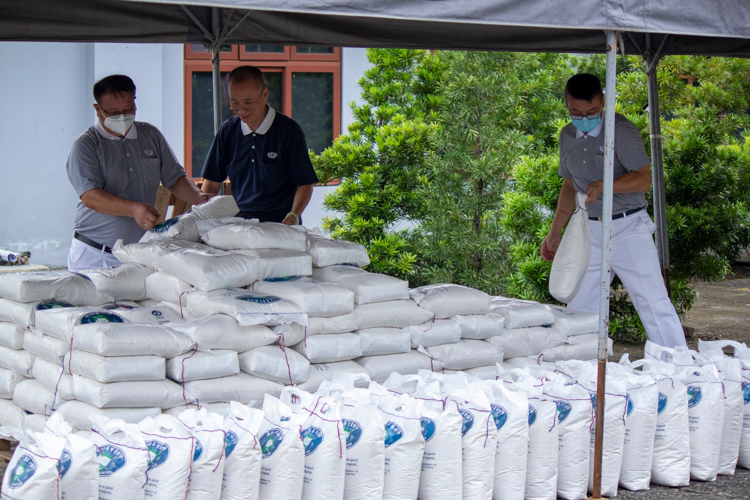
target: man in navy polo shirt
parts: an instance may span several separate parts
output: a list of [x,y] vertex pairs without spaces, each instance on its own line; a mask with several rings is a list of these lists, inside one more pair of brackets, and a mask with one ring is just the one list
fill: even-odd
[[202,190],[207,193],[217,194],[223,181],[229,176],[232,187],[232,193],[240,210],[238,216],[293,225],[300,223],[302,214],[312,195],[314,183],[318,181],[308,154],[305,136],[301,128],[294,120],[276,111],[267,105],[268,89],[265,85],[261,71],[252,66],[241,66],[230,72],[229,83],[230,108],[236,114],[222,124],[211,146],[202,170],[203,183]]

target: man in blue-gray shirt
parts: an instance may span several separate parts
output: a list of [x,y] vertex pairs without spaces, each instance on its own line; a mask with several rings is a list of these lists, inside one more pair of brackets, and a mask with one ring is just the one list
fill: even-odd
[[201,174],[204,180],[202,190],[206,193],[217,194],[223,181],[229,176],[232,193],[240,210],[238,216],[293,225],[300,223],[302,214],[312,196],[313,186],[318,180],[310,160],[304,134],[297,122],[267,106],[268,92],[261,71],[252,66],[243,66],[231,71],[229,78],[230,109],[236,114],[221,125],[208,153]]
[[[624,284],[651,341],[664,346],[673,347],[686,345],[683,328],[668,295],[662,278],[656,249],[652,236],[655,227],[647,212],[645,193],[651,185],[650,161],[638,128],[624,116],[615,114],[615,129],[614,190],[612,217],[612,247],[611,268]],[[603,115],[610,110],[603,110],[604,98],[599,78],[588,74],[578,74],[569,79],[565,91],[565,103],[572,121],[561,130],[559,143],[560,157],[558,173],[564,180],[550,232],[542,243],[541,254],[545,260],[552,261],[561,241],[561,232],[574,210],[587,210],[591,235],[591,255],[586,274],[576,295],[567,306],[575,310],[598,313],[601,260],[601,228],[604,152]],[[586,207],[576,207],[576,192],[587,194]]]
[[67,175],[80,200],[77,206],[73,238],[68,258],[68,270],[75,271],[119,265],[119,261],[111,254],[111,248],[119,238],[126,244],[137,242],[146,231],[154,227],[160,216],[154,207],[160,182],[180,200],[193,204],[202,203],[212,196],[201,192],[187,176],[162,134],[153,126],[144,122],[136,122],[135,85],[129,77],[122,75],[111,75],[97,82],[93,89],[95,101],[96,122],[75,141],[67,162]]

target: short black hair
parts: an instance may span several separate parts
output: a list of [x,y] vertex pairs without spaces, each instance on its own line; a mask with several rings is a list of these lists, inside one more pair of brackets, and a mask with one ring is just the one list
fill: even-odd
[[93,94],[96,102],[99,103],[101,98],[105,95],[112,94],[119,96],[124,93],[128,93],[135,96],[136,90],[136,86],[130,77],[123,75],[110,75],[96,82],[93,88]]
[[254,81],[261,89],[265,89],[266,86],[262,72],[257,67],[246,65],[235,68],[229,75],[229,82],[240,83],[244,83],[248,81]]
[[568,80],[565,89],[565,94],[570,96],[575,99],[581,100],[592,101],[594,98],[603,94],[601,83],[598,77],[593,75],[584,73],[575,75]]

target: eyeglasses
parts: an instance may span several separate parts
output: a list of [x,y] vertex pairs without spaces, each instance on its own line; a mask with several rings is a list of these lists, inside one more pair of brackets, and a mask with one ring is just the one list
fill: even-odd
[[254,112],[257,108],[259,104],[260,103],[256,103],[253,107],[249,107],[248,105],[234,104],[230,104],[229,109],[235,112],[242,110],[250,113]]
[[600,113],[596,113],[596,114],[585,116],[575,116],[571,115],[571,119],[575,121],[587,119],[585,120],[595,120],[600,117]]
[[99,105],[99,109],[105,117],[112,116],[114,116],[122,114],[135,114],[137,107],[134,105],[132,109],[128,109],[120,111],[119,110],[114,112],[109,112],[105,110],[100,106]]

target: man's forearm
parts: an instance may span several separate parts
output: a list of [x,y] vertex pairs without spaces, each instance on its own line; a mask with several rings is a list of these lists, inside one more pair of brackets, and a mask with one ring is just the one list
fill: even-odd
[[84,193],[80,198],[84,206],[102,214],[116,216],[129,217],[133,217],[133,212],[135,208],[135,202],[118,197],[101,189],[93,189]]
[[308,205],[313,193],[313,185],[298,186],[293,201],[292,212],[299,217],[300,217],[302,213],[306,207]]
[[651,175],[650,166],[648,165],[638,170],[632,171],[623,175],[613,181],[613,192],[618,193],[630,193],[648,190],[651,184]]
[[203,179],[201,190],[203,193],[207,193],[217,195],[221,188],[222,183],[208,180],[207,179]]
[[576,207],[576,192],[571,179],[565,179],[562,187],[560,193],[557,206],[550,231],[557,234],[561,233],[566,224]]
[[200,203],[201,199],[201,191],[192,180],[189,180],[187,176],[181,176],[174,185],[168,188],[171,193],[175,195],[176,198],[187,203],[196,204]]

